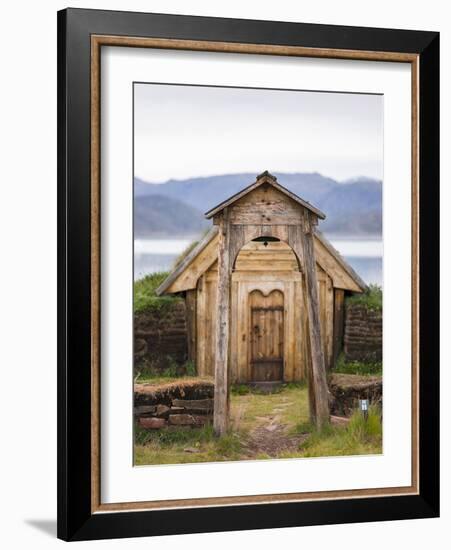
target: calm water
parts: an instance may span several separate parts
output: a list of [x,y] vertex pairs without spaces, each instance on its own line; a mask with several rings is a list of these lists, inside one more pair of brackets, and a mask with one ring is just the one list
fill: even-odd
[[[340,237],[329,236],[329,240],[364,281],[368,284],[372,283],[382,285],[382,241],[378,239],[347,239]],[[154,272],[170,270],[177,256],[187,248],[193,239],[157,239],[135,240],[135,270],[134,275],[136,281],[146,275]]]

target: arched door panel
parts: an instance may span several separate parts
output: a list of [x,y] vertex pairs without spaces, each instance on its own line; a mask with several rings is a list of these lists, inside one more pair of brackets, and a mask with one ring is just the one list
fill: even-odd
[[254,290],[249,294],[250,314],[250,359],[252,382],[264,382],[283,381],[283,373],[284,359],[283,355],[284,341],[284,294],[279,290],[274,290],[266,296],[259,290]]

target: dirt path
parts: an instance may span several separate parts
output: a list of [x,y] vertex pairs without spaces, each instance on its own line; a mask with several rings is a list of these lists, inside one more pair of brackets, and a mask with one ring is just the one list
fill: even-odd
[[248,458],[252,458],[262,454],[272,457],[277,457],[281,452],[299,451],[299,446],[308,436],[308,434],[289,434],[289,426],[280,423],[281,417],[277,414],[273,416],[261,417],[257,417],[258,423],[255,427],[251,429],[243,448]]

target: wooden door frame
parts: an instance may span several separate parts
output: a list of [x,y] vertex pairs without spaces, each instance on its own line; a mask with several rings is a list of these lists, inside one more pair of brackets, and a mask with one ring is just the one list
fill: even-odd
[[231,223],[229,207],[227,206],[215,215],[214,222],[219,227],[218,259],[217,309],[216,326],[215,382],[214,397],[215,403],[213,424],[216,435],[224,435],[228,430],[230,402],[230,353],[231,331],[231,283],[233,266],[238,253],[247,242],[261,236],[274,237],[287,243],[293,250],[303,275],[304,295],[308,319],[310,350],[310,361],[308,361],[308,378],[310,421],[319,428],[329,423],[329,395],[326,374],[325,360],[322,346],[315,255],[313,237],[318,218],[310,212],[301,210],[299,223],[295,225],[264,225]]

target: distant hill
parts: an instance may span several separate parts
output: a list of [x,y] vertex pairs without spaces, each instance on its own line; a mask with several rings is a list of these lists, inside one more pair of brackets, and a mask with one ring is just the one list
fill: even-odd
[[[154,184],[135,178],[134,194],[135,198],[135,235],[140,236],[174,236],[199,231],[210,224],[203,219],[203,213],[248,185],[255,180],[256,174],[244,173],[177,180],[171,180],[161,184]],[[280,183],[302,198],[310,202],[325,212],[326,220],[320,223],[320,229],[330,233],[345,233],[349,235],[382,234],[382,186],[381,181],[363,177],[341,183],[317,173],[297,173],[291,174],[275,173]]]
[[134,229],[136,237],[170,237],[193,236],[203,231],[209,225],[208,221],[204,219],[202,212],[179,200],[161,195],[153,195],[147,196],[135,197],[134,206]]

